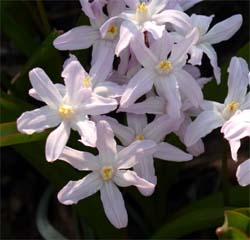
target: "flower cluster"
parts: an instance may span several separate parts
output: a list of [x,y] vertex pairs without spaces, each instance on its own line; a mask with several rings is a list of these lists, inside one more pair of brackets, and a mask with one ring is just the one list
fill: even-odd
[[[66,205],[76,203],[100,190],[104,210],[109,221],[117,228],[126,227],[128,219],[123,198],[117,186],[124,187],[135,185],[144,197],[153,194],[157,181],[153,158],[176,162],[188,161],[204,152],[202,138],[216,128],[222,126],[222,131],[230,142],[233,159],[237,159],[236,153],[240,145],[240,139],[250,135],[250,111],[250,95],[247,91],[249,70],[245,61],[236,57],[232,58],[229,68],[228,95],[224,104],[203,100],[202,87],[213,78],[202,78],[198,66],[202,64],[203,53],[209,58],[217,83],[220,84],[220,69],[217,63],[217,55],[212,45],[229,39],[242,25],[242,15],[235,15],[209,28],[214,16],[193,15],[189,16],[184,12],[200,0],[150,0],[146,1],[132,0],[80,0],[83,12],[89,17],[90,25],[76,27],[54,39],[54,47],[60,50],[75,50],[92,48],[91,69],[87,72],[73,54],[65,61],[61,75],[65,84],[54,84],[42,69],[36,68],[30,71],[29,77],[33,88],[29,92],[30,96],[47,104],[43,107],[23,113],[17,120],[18,131],[29,134],[56,127],[49,135],[46,142],[46,159],[50,162],[61,159],[81,171],[93,171],[79,181],[70,181],[58,194],[59,201]],[[71,129],[78,132],[80,140],[84,145],[97,148],[100,155],[96,156],[88,152],[81,152],[66,146],[70,135]],[[237,175],[241,185],[249,184],[248,174],[250,160],[240,166]],[[186,146],[186,152],[166,142],[165,137],[174,132]],[[126,113],[127,125],[122,124],[115,118],[105,115],[114,110]],[[117,145],[114,137],[118,138],[121,145]],[[149,119],[147,113],[154,117]]]

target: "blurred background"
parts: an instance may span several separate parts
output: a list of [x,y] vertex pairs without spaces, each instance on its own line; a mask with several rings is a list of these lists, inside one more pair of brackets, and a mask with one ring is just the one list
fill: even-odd
[[[21,103],[12,99],[9,104],[14,104],[18,111],[6,113],[4,97],[13,91],[21,99],[31,104],[39,104],[28,97],[28,93],[23,91],[29,84],[27,72],[37,66],[44,67],[49,76],[57,82],[61,81],[60,74],[63,61],[69,53],[56,51],[51,44],[51,40],[59,33],[53,30],[66,31],[76,26],[89,22],[82,13],[80,3],[76,1],[60,1],[46,0],[28,1],[22,0],[16,1],[1,0],[1,102],[1,122],[15,121],[24,108]],[[60,168],[62,164],[58,163],[51,165],[45,162],[43,150],[35,143],[29,143],[1,148],[1,176],[0,180],[1,188],[1,239],[43,239],[37,228],[37,214],[43,219],[49,219],[52,225],[67,238],[76,239],[81,236],[81,231],[88,232],[89,236],[93,236],[91,230],[86,230],[88,226],[83,218],[75,216],[74,210],[58,203],[55,196],[58,189],[52,190],[49,207],[46,208],[46,201],[41,199],[49,185],[48,179],[42,175],[43,171],[39,172],[36,167],[36,162],[27,161],[28,155],[23,149],[32,149],[38,157],[43,158],[44,169],[56,167]],[[156,166],[159,183],[155,193],[149,200],[142,197],[134,189],[130,190],[124,189],[123,193],[129,214],[129,225],[124,238],[146,238],[152,235],[158,226],[154,221],[145,223],[143,217],[145,213],[139,203],[143,201],[146,206],[154,206],[154,209],[149,209],[148,216],[163,222],[173,215],[178,210],[187,205],[213,193],[219,191],[221,182],[220,173],[220,161],[223,141],[219,131],[215,131],[205,139],[206,154],[187,164],[166,163],[158,160]],[[189,10],[188,14],[194,14],[215,15],[212,25],[233,15],[240,13],[243,17],[243,24],[240,30],[229,40],[214,46],[218,55],[219,65],[227,66],[230,60],[242,46],[249,42],[249,1],[206,1],[199,3]],[[207,96],[214,100],[223,100],[226,94],[226,81],[223,82],[213,94],[207,94],[217,86],[213,83],[209,84],[206,90]],[[216,239],[214,228],[208,225],[207,230],[199,231],[186,235],[184,239]],[[91,49],[75,52],[81,61],[87,69],[91,54]],[[231,184],[236,184],[235,176],[236,164],[228,157]],[[208,59],[204,57],[204,63],[201,70],[204,76],[212,76],[212,71]],[[240,158],[245,159],[249,153],[249,141],[245,140],[240,150]],[[40,16],[43,9],[48,17],[48,23],[44,22]],[[167,140],[175,142],[177,137],[170,135]],[[41,216],[41,209],[48,209],[48,214]],[[136,202],[131,194],[135,196],[140,200]],[[41,61],[37,61],[40,55],[44,57]],[[93,213],[98,221],[99,217],[97,213]],[[59,183],[57,187],[61,187],[64,183]],[[80,232],[75,228],[80,225]],[[83,175],[77,175],[76,179]],[[120,117],[124,117],[121,113]]]

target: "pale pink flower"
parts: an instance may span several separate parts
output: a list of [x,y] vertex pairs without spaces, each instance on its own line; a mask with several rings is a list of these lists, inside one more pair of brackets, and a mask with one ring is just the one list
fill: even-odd
[[[186,153],[174,146],[170,144],[163,141],[166,135],[178,129],[180,124],[181,124],[181,120],[172,119],[167,115],[161,116],[148,124],[147,120],[146,115],[131,114],[127,114],[128,127],[121,124],[116,120],[112,118],[103,116],[102,118],[108,121],[116,136],[121,142],[123,146],[128,146],[136,141],[149,140],[153,141],[156,145],[155,151],[150,155],[145,156],[140,158],[137,164],[133,166],[134,171],[141,177],[154,184],[156,184],[157,180],[155,173],[154,162],[154,157],[163,160],[180,162],[184,161],[188,161],[192,159],[192,155]],[[146,189],[138,187],[138,188],[143,195],[147,196],[151,195],[154,191],[154,189]]]
[[165,29],[165,24],[169,22],[179,27],[184,28],[191,27],[188,15],[178,10],[164,10],[166,7],[169,0],[153,0],[149,1],[131,0],[123,0],[129,8],[123,12],[119,15],[109,19],[101,28],[102,35],[104,35],[110,25],[117,21],[123,20],[121,24],[120,31],[120,37],[115,50],[116,55],[119,55],[123,49],[127,47],[132,39],[140,32],[142,33],[147,32],[152,34],[153,38],[157,39],[161,37]]
[[237,154],[238,150],[240,147],[240,139],[244,138],[245,137],[250,137],[250,109],[245,109],[247,110],[240,111],[240,110],[235,113],[223,126],[220,131],[224,134],[224,137],[228,140],[230,144],[231,150],[232,159],[236,161],[237,161]]
[[190,18],[190,22],[193,27],[186,25],[186,29],[184,28],[176,28],[177,32],[174,33],[175,36],[185,36],[194,28],[198,29],[199,33],[199,37],[192,47],[190,48],[189,52],[191,55],[189,62],[194,65],[201,65],[202,57],[204,52],[210,60],[211,66],[213,67],[213,71],[217,82],[219,85],[221,74],[220,69],[217,62],[217,56],[216,52],[212,46],[213,45],[229,39],[238,31],[241,26],[242,22],[242,16],[239,14],[233,16],[223,21],[218,23],[208,30],[211,22],[214,16],[214,15],[208,17],[208,16],[192,14]]
[[245,60],[241,58],[233,57],[230,63],[228,70],[229,74],[228,83],[228,94],[223,104],[216,102],[208,101],[204,101],[202,107],[204,110],[198,116],[189,126],[186,133],[185,138],[185,143],[187,146],[191,146],[201,138],[209,134],[212,130],[222,126],[235,114],[237,110],[242,110],[250,108],[250,93],[247,93],[248,79],[248,66]]
[[81,66],[77,61],[73,61],[65,68],[62,74],[65,82],[65,87],[62,85],[58,85],[62,88],[61,90],[53,83],[42,69],[38,68],[33,69],[29,74],[30,80],[34,90],[36,98],[46,103],[47,105],[35,110],[24,112],[17,120],[17,127],[20,132],[28,134],[32,134],[36,132],[40,132],[46,129],[59,125],[56,129],[49,134],[46,143],[46,157],[48,161],[52,161],[58,158],[67,142],[69,138],[71,128],[79,132],[84,143],[89,146],[95,146],[96,142],[96,130],[95,123],[89,120],[89,115],[95,115],[107,113],[115,109],[117,105],[117,100],[105,98],[91,93],[89,89],[82,88],[82,82],[84,74]]
[[238,166],[237,170],[236,175],[239,185],[244,186],[250,185],[250,159],[249,159],[245,161]]
[[80,200],[85,198],[95,193],[100,190],[101,199],[105,213],[110,222],[117,228],[123,228],[127,226],[128,218],[127,213],[122,195],[117,186],[122,187],[134,186],[149,190],[155,187],[153,184],[141,178],[133,171],[127,170],[137,164],[139,157],[146,156],[154,150],[155,145],[151,140],[137,141],[118,152],[116,144],[112,130],[106,121],[99,121],[97,124],[97,148],[99,152],[99,156],[95,156],[87,152],[81,152],[65,146],[65,148],[59,158],[67,162],[80,171],[93,171],[82,179],[77,181],[70,181],[58,194],[58,198],[61,203],[68,205],[75,204]]
[[180,90],[184,96],[189,99],[192,104],[197,107],[202,103],[203,97],[201,89],[193,77],[186,71],[183,68],[186,63],[188,50],[197,39],[198,33],[195,28],[183,41],[174,45],[169,34],[165,31],[162,37],[154,42],[150,47],[150,49],[146,47],[142,39],[135,39],[131,42],[131,46],[138,60],[144,67],[136,74],[132,78],[129,82],[125,91],[121,98],[120,105],[122,108],[126,108],[133,103],[140,97],[151,90],[154,85],[158,94],[166,99],[168,103],[168,114],[174,118],[180,117],[180,112],[182,104]]

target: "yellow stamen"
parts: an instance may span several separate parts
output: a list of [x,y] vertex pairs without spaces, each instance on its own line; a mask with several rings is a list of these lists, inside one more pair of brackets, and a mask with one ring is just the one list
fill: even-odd
[[59,111],[58,109],[60,115],[65,118],[70,117],[73,113],[73,108],[71,106],[67,105],[63,105],[59,107]]
[[148,11],[148,7],[146,3],[144,2],[140,3],[138,3],[136,7],[136,13],[144,13]]
[[103,178],[105,181],[110,180],[113,176],[113,168],[111,167],[103,167],[101,171],[101,174]]
[[148,5],[144,2],[137,4],[136,9],[136,20],[140,23],[145,22],[150,17]]
[[114,39],[116,36],[118,32],[118,27],[116,25],[112,24],[113,25],[110,25],[108,29],[106,34],[106,38],[110,39]]
[[90,76],[86,76],[83,81],[83,85],[86,89],[87,88],[91,86],[91,80]]
[[171,62],[167,60],[164,60],[160,62],[156,67],[156,68],[159,74],[160,72],[160,74],[169,73],[172,69],[172,64]]
[[139,134],[136,136],[136,140],[137,140],[141,141],[145,139],[144,136],[145,135]]
[[228,104],[228,108],[230,112],[233,112],[238,108],[239,104],[238,102],[233,101]]

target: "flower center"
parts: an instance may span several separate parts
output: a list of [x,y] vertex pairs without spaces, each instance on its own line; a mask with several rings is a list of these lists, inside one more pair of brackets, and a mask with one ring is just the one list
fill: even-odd
[[114,172],[112,167],[103,167],[101,170],[101,174],[104,180],[106,181],[110,180],[113,176],[113,172]]
[[91,87],[91,80],[90,76],[86,76],[83,80],[83,87],[87,88]]
[[227,106],[230,112],[235,112],[237,109],[239,105],[239,103],[234,101],[231,102],[227,105],[229,106]]
[[118,32],[118,28],[115,24],[111,24],[113,25],[110,25],[108,29],[105,37],[108,39],[113,40],[116,36]]
[[172,64],[171,62],[167,60],[164,60],[160,62],[156,67],[157,72],[160,74],[165,74],[169,73],[172,69]]
[[145,139],[143,134],[139,134],[136,136],[136,140],[137,140],[141,141]]
[[230,119],[233,114],[235,113],[239,106],[239,103],[234,101],[230,102],[223,110],[222,115],[225,120],[226,120]]
[[136,7],[136,18],[139,23],[144,22],[147,20],[148,20],[149,16],[149,10],[147,4],[144,2],[140,3],[138,3]]
[[60,115],[62,116],[60,117],[67,118],[71,117],[74,112],[72,106],[68,105],[64,105],[60,106],[58,110]]

